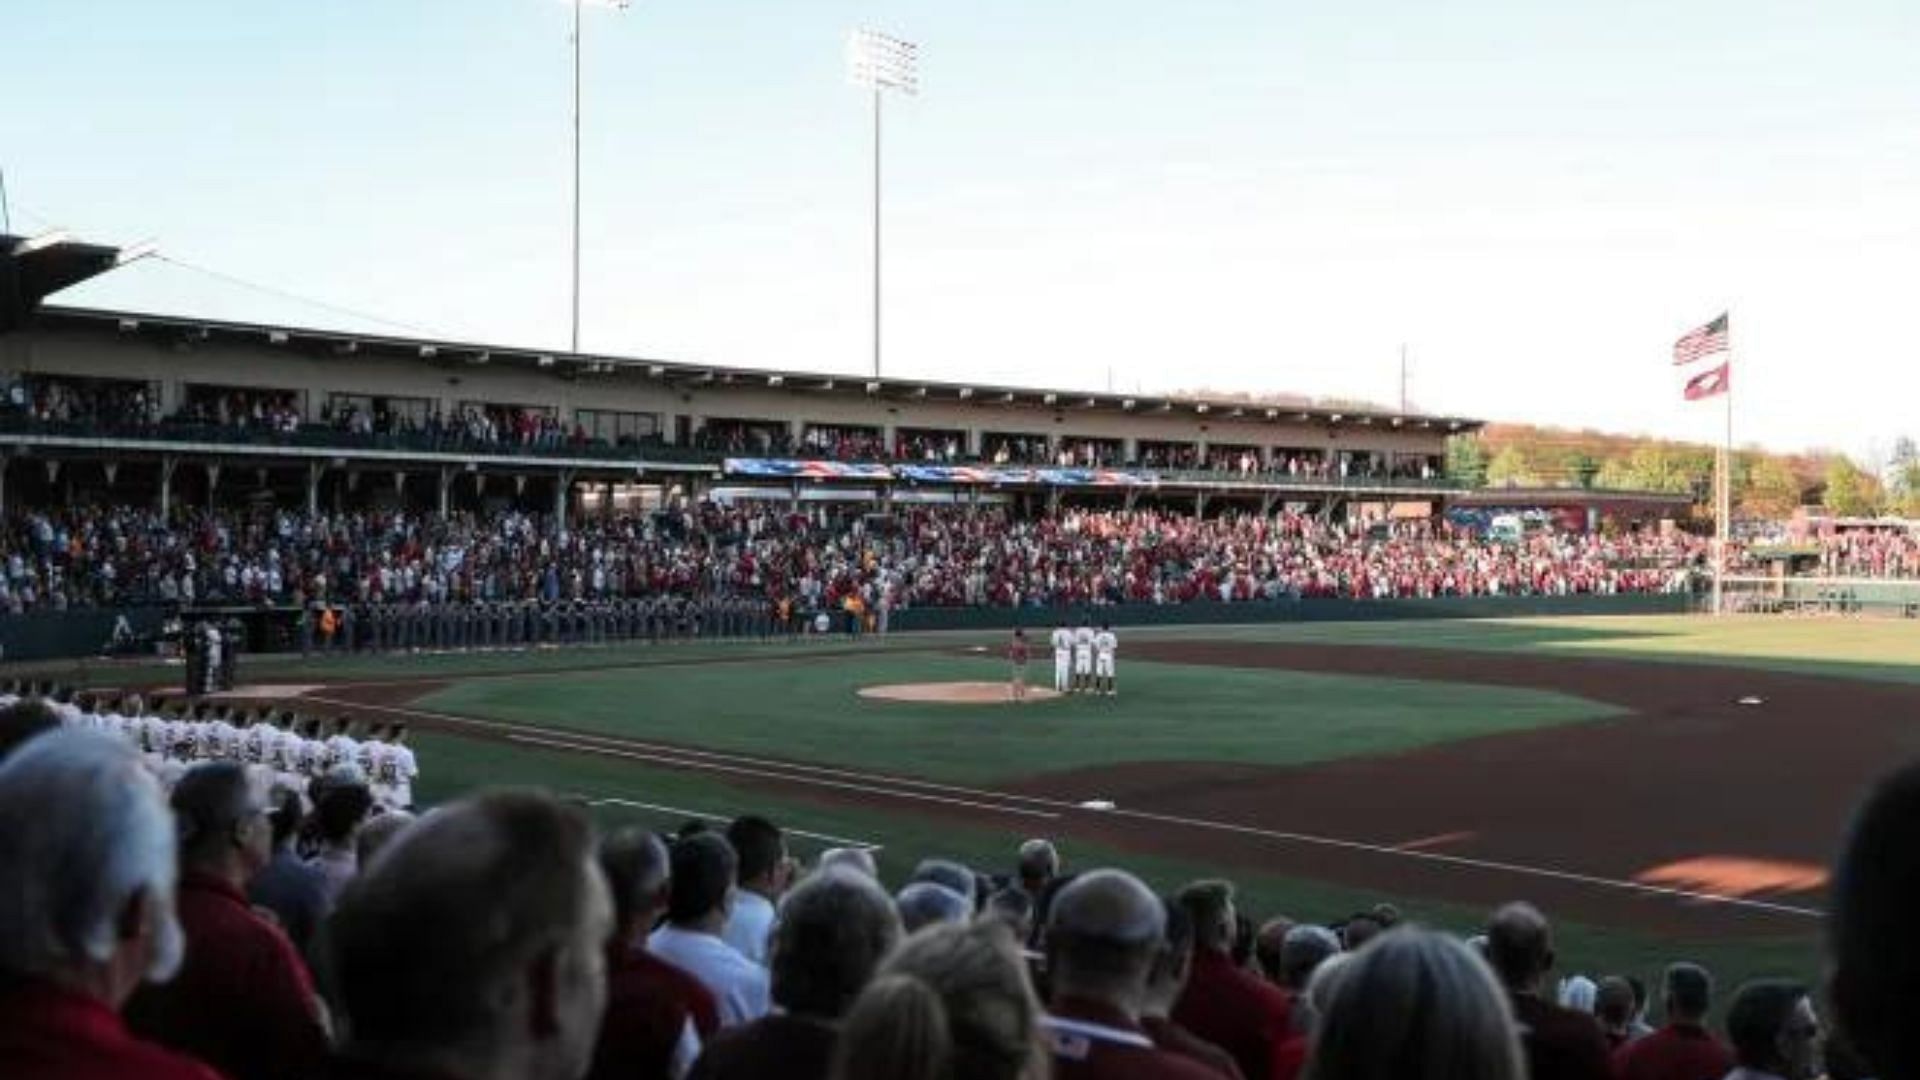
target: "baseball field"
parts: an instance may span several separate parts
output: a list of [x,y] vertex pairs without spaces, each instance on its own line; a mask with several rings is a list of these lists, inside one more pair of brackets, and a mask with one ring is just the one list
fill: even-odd
[[[981,703],[876,700],[863,689],[1006,680],[1001,635],[953,634],[568,649],[529,653],[251,660],[244,674],[252,695],[299,694],[306,710],[412,722],[427,803],[484,785],[537,784],[587,800],[602,816],[662,826],[761,811],[793,830],[798,854],[842,844],[873,845],[895,879],[921,857],[947,853],[998,870],[1025,836],[1052,836],[1076,868],[1120,861],[1166,888],[1196,876],[1231,876],[1251,914],[1330,920],[1386,899],[1426,923],[1470,931],[1498,901],[1530,898],[1557,920],[1563,971],[1655,973],[1666,960],[1697,958],[1729,980],[1764,973],[1816,975],[1826,870],[1852,806],[1872,779],[1920,747],[1920,623],[1877,620],[1665,617],[1361,623],[1141,630],[1122,634],[1117,697]],[[1050,656],[1031,666],[1035,683],[1051,682]]]

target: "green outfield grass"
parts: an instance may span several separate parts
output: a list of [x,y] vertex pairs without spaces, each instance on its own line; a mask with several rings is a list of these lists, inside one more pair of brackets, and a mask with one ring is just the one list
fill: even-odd
[[1159,629],[1150,636],[1286,642],[1311,642],[1435,649],[1599,656],[1676,663],[1714,664],[1887,681],[1920,682],[1920,620],[1762,616],[1672,616],[1594,616],[1501,620],[1421,620]]
[[[646,666],[592,672],[459,682],[417,701],[422,709],[595,733],[657,739],[728,751],[963,782],[987,782],[1120,762],[1217,761],[1263,764],[1297,764],[1392,752],[1476,736],[1594,720],[1616,714],[1612,707],[1559,693],[1468,684],[1201,667],[1139,662],[1121,664],[1122,692],[1113,699],[1078,696],[1021,705],[952,705],[870,701],[857,696],[859,688],[883,684],[1006,679],[1004,662],[958,655],[900,654],[776,660],[772,658],[676,667]],[[1033,674],[1051,678],[1049,665],[1036,665]]]
[[[791,846],[807,860],[843,840],[876,845],[883,879],[896,889],[920,858],[953,856],[987,872],[1007,872],[1018,843],[1045,825],[1011,820],[1005,830],[958,826],[894,808],[871,809],[819,803],[799,796],[771,795],[750,784],[619,760],[543,750],[507,749],[498,744],[424,732],[414,739],[424,772],[418,793],[424,802],[437,802],[483,786],[528,785],[595,800],[622,799],[655,807],[602,805],[594,812],[604,822],[631,822],[669,831],[694,816],[718,823],[747,811],[768,815],[788,829],[831,836],[833,841],[795,835]],[[1682,958],[1704,963],[1729,987],[1748,977],[1783,974],[1810,980],[1819,971],[1818,931],[1789,937],[1741,942],[1678,940],[1562,921],[1556,923],[1561,972],[1633,973],[1655,986],[1663,964]],[[1245,912],[1258,920],[1278,913],[1299,919],[1333,921],[1387,898],[1425,924],[1465,934],[1477,932],[1488,913],[1408,896],[1387,896],[1304,879],[1232,872]],[[1196,861],[1146,856],[1067,841],[1063,852],[1071,870],[1114,864],[1134,871],[1159,890],[1171,890],[1188,881],[1222,874],[1219,867]]]

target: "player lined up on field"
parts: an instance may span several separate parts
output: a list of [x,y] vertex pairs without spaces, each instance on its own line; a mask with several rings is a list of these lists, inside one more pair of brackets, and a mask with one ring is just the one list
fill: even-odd
[[180,702],[149,709],[140,694],[100,695],[44,684],[26,684],[12,679],[0,685],[0,710],[30,700],[42,700],[62,726],[106,732],[134,746],[163,787],[170,788],[188,768],[199,762],[228,761],[264,771],[277,786],[305,794],[314,781],[342,769],[364,779],[377,805],[393,810],[411,807],[419,766],[403,723],[361,725],[346,716],[324,721],[286,709]]

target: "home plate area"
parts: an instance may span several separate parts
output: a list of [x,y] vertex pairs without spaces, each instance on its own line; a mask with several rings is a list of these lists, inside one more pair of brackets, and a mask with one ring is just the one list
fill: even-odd
[[[869,700],[955,704],[1001,704],[1013,701],[1011,686],[1005,682],[975,681],[890,684],[865,687],[858,690],[858,696]],[[1055,690],[1029,686],[1026,697],[1029,702],[1047,700],[1062,696]]]

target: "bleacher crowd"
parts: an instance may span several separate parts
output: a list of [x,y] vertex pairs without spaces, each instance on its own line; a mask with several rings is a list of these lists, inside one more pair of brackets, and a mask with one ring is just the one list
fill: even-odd
[[1708,970],[1684,960],[1667,965],[1650,992],[1628,974],[1556,977],[1552,926],[1532,905],[1507,904],[1466,934],[1424,929],[1386,903],[1335,920],[1248,917],[1229,881],[1196,880],[1163,897],[1123,869],[1070,870],[1051,841],[1026,841],[998,874],[940,857],[923,860],[889,888],[867,848],[834,848],[803,868],[772,821],[747,815],[718,830],[696,821],[667,836],[628,825],[599,835],[579,809],[537,792],[484,792],[423,814],[369,817],[365,799],[321,795],[320,857],[303,864],[290,851],[303,806],[237,760],[201,761],[164,792],[128,741],[18,704],[0,711],[0,1029],[0,1063],[11,1077],[62,1078],[313,1077],[466,1080],[501,1077],[842,1080],[1798,1080],[1920,1077],[1920,1039],[1909,1020],[1920,1001],[1920,767],[1894,774],[1864,804],[1835,874],[1830,994],[1782,979],[1741,984],[1710,1025],[1717,989]]
[[782,599],[807,610],[836,609],[856,595],[868,610],[931,606],[1050,606],[1344,598],[1597,594],[1686,591],[1705,557],[1706,543],[1688,536],[1543,534],[1509,544],[1437,524],[1398,524],[1386,532],[1286,513],[1197,516],[1160,510],[1082,511],[1020,519],[1000,510],[918,506],[883,515],[699,502],[650,515],[584,518],[563,531],[541,516],[518,513],[432,515],[388,511],[309,515],[286,510],[184,511],[167,520],[144,508],[77,508],[12,513],[0,529],[0,612],[108,607],[142,603],[279,605],[318,602],[365,605],[734,598],[770,605]]

